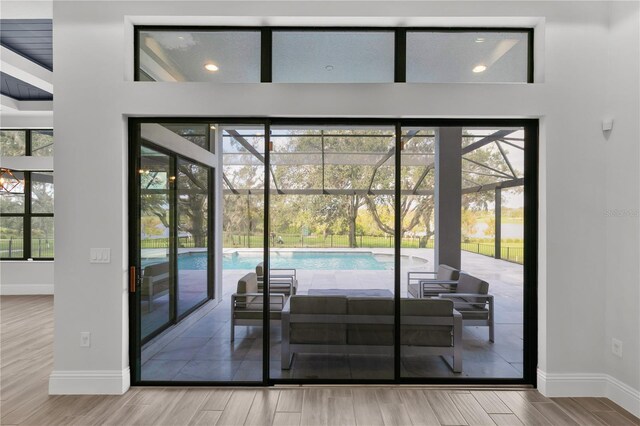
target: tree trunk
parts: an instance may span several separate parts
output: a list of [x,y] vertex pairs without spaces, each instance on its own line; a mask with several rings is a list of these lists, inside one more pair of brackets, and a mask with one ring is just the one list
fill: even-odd
[[348,208],[349,235],[349,246],[352,248],[357,248],[356,231],[356,222],[359,208],[360,204],[359,196],[355,195],[350,196]]
[[355,218],[350,217],[349,220],[349,246],[353,248],[357,248],[356,233],[356,229]]

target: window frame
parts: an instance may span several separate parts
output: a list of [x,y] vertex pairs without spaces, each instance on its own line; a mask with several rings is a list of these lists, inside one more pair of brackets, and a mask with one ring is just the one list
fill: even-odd
[[190,31],[211,32],[253,31],[261,33],[260,83],[271,83],[273,70],[272,35],[274,31],[317,32],[379,32],[383,31],[394,32],[394,83],[406,83],[406,71],[407,65],[406,46],[407,32],[441,32],[458,33],[481,32],[512,32],[525,33],[527,37],[527,80],[525,84],[534,84],[534,28],[526,27],[418,27],[360,26],[324,26],[320,27],[312,26],[180,26],[155,25],[135,25],[133,33],[134,56],[133,67],[134,82],[143,82],[140,78],[141,73],[140,64],[140,31],[163,31],[168,32],[177,31],[186,32]]
[[32,173],[36,173],[41,172],[54,174],[53,170],[32,171],[30,170],[11,170],[14,171],[24,173],[24,195],[25,203],[23,213],[0,213],[0,217],[13,217],[22,218],[23,222],[23,253],[22,257],[0,257],[0,261],[53,261],[55,257],[36,257],[32,256],[32,218],[54,218],[54,213],[32,213]]

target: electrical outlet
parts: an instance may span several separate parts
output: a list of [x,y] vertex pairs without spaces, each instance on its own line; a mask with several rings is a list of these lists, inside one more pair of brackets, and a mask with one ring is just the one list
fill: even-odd
[[622,358],[623,354],[623,343],[619,340],[615,338],[612,338],[612,345],[611,350],[613,354],[621,358]]
[[80,347],[90,347],[91,345],[91,337],[90,332],[81,332],[80,335]]

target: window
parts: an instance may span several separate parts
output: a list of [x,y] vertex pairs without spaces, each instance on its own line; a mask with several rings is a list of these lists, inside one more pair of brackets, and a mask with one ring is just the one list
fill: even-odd
[[394,31],[349,32],[343,31],[274,31],[273,36],[273,81],[295,83],[377,83],[394,81]]
[[520,30],[504,32],[448,31],[411,31],[407,32],[406,49],[407,60],[406,67],[407,82],[432,83],[491,82],[528,82],[529,77],[528,56],[528,32]]
[[30,258],[35,259],[52,259],[54,255],[54,185],[52,172],[23,172],[6,169],[2,169],[2,188],[0,188],[0,258],[4,259],[25,260]]
[[0,156],[26,156],[26,131],[12,130],[0,130]]
[[259,31],[226,30],[222,31],[203,30],[191,31],[178,31],[168,28],[154,30],[139,30],[138,35],[138,57],[137,80],[146,81],[175,82],[260,82],[261,35]]
[[0,157],[29,156],[53,156],[53,129],[33,130],[12,130],[6,129],[0,131]]

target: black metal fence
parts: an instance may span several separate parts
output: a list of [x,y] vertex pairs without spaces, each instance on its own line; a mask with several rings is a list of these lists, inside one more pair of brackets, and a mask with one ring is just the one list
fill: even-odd
[[[277,234],[270,236],[271,247],[296,248],[353,248],[348,235],[315,235]],[[263,234],[240,235],[225,233],[223,243],[225,248],[262,248],[264,241]],[[372,236],[359,234],[355,236],[355,246],[361,248],[391,248],[395,245],[393,236]],[[495,258],[495,245],[486,243],[464,242],[460,244],[462,250]],[[521,264],[523,263],[523,247],[502,246],[500,252],[500,259]],[[404,237],[401,244],[401,248],[434,248],[434,239],[427,240],[423,237]]]
[[[24,258],[24,240],[21,238],[10,238],[8,239],[0,239],[0,257],[5,258],[15,258],[17,259]],[[31,239],[31,254],[26,257],[37,258],[54,258],[54,239]]]

